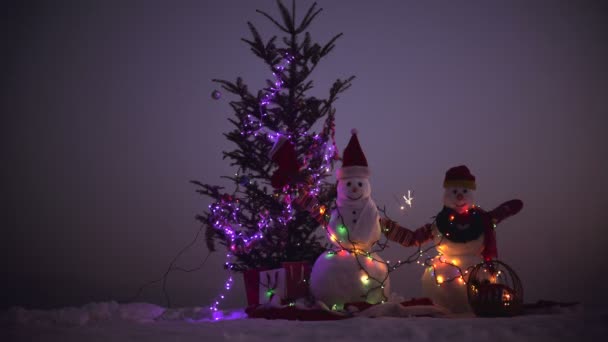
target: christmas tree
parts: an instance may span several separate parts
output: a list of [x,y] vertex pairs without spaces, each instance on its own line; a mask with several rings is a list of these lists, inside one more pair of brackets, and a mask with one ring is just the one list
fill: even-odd
[[[307,29],[322,10],[314,3],[297,23],[295,0],[290,11],[281,1],[277,1],[280,17],[276,19],[264,11],[256,11],[273,23],[283,36],[279,41],[275,35],[265,42],[253,23],[247,22],[252,38],[243,40],[272,73],[273,79],[267,81],[267,87],[253,95],[240,77],[236,81],[212,80],[237,98],[229,103],[234,115],[228,119],[235,127],[224,136],[236,145],[234,150],[223,152],[223,158],[229,160],[236,170],[234,174],[223,177],[234,183],[234,189],[193,181],[197,186],[197,192],[213,199],[208,211],[196,217],[205,226],[207,248],[215,252],[217,242],[228,249],[226,268],[236,271],[259,268],[277,268],[284,261],[307,261],[312,264],[325,249],[323,234],[316,234],[319,224],[309,213],[292,205],[292,201],[305,191],[317,199],[322,208],[328,208],[335,198],[335,186],[326,181],[338,156],[334,139],[335,102],[339,94],[349,88],[354,77],[336,80],[330,88],[328,97],[324,99],[306,95],[313,86],[310,76],[322,59],[332,51],[335,42],[342,34],[337,34],[325,44],[314,43]],[[221,96],[220,92],[214,92],[214,98]]]

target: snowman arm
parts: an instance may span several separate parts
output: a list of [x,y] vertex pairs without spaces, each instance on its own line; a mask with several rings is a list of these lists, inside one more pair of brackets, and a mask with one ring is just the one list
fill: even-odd
[[293,201],[297,206],[303,210],[307,211],[319,224],[323,226],[328,223],[325,213],[327,209],[323,206],[319,205],[318,199],[314,196],[310,195],[307,191],[301,191],[301,194]]
[[389,240],[394,241],[406,247],[410,247],[416,245],[420,245],[432,238],[431,229],[431,225],[428,224],[413,231],[405,227],[400,226],[398,223],[382,217],[380,220],[382,231]]
[[428,223],[423,226],[419,228],[414,232],[415,236],[415,240],[417,245],[421,245],[426,242],[432,240],[433,237],[432,232],[432,224]]
[[498,224],[505,219],[518,213],[523,207],[523,202],[518,199],[514,199],[503,203],[496,208],[489,212],[489,214],[494,224]]

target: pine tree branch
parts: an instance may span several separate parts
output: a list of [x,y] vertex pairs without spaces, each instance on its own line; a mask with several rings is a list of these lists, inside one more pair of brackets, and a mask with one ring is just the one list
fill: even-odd
[[291,17],[291,21],[295,26],[296,16],[296,4],[295,0],[292,0],[292,8]]
[[309,26],[312,21],[323,9],[321,8],[316,11],[313,14],[313,12],[317,5],[316,1],[309,9],[300,24],[296,30],[296,33],[299,34],[303,32]]
[[352,80],[354,80],[355,76],[352,76],[345,80],[343,80],[337,79],[332,86],[330,90],[330,94],[329,103],[332,104],[338,99],[337,95],[343,92],[349,88],[350,88]]
[[310,54],[309,53],[311,45],[311,37],[309,32],[307,32],[306,31],[304,40],[302,43],[300,49],[301,52],[302,50],[302,57],[306,60],[310,58]]
[[[293,33],[295,32],[294,21],[288,9],[284,6],[280,0],[277,0],[277,7],[278,5],[283,20],[284,26],[288,29],[288,33]],[[294,10],[295,8],[295,2],[293,2]],[[294,17],[295,15],[295,10],[293,13]]]
[[320,57],[323,57],[327,55],[333,49],[335,45],[335,41],[343,35],[343,33],[340,33],[335,36],[321,49],[320,53]]
[[263,15],[273,23],[282,31],[286,33],[290,33],[290,31],[286,28],[284,27],[277,21],[271,16],[265,12],[260,10],[257,10],[255,11]]
[[251,22],[246,22],[253,37],[253,41],[243,38],[240,39],[247,43],[250,47],[253,53],[262,59],[266,59],[266,50],[262,40],[261,36],[255,27]]

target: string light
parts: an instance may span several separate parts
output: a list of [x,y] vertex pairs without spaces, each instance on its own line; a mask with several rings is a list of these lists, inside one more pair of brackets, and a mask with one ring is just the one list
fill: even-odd
[[[456,281],[460,284],[467,284],[464,277],[473,266],[470,267],[464,270],[458,266],[459,260],[455,259],[451,260],[446,259],[442,254],[436,255],[438,256],[428,258],[424,264],[429,265],[430,274],[434,277],[435,281],[438,285],[445,283]],[[438,272],[438,268],[442,268],[442,273]],[[446,276],[449,274],[456,274],[452,276]],[[440,244],[434,245],[439,246]]]
[[[461,260],[454,258],[451,260],[448,259],[440,253],[436,256],[429,257],[425,263],[427,265],[432,269],[431,274],[434,278],[436,283],[446,283],[456,281],[460,284],[467,285],[467,276],[469,273],[476,265],[469,266],[465,269],[461,268]],[[492,283],[497,283],[497,277],[500,277],[501,272],[499,271],[488,279]],[[482,210],[478,205],[471,205],[472,213],[476,215],[476,210]],[[439,233],[440,242],[432,247],[439,248],[443,240],[443,236]],[[449,219],[451,225],[455,219],[455,215],[450,215]],[[438,268],[443,270],[442,275],[439,275]],[[442,277],[441,282],[439,281],[439,277]],[[488,271],[483,268],[484,273]],[[466,214],[470,213],[467,209]],[[450,277],[446,275],[450,273]]]
[[[271,141],[277,141],[282,135],[294,142],[301,138],[307,139],[317,146],[322,156],[320,163],[312,163],[315,154],[305,154],[302,172],[310,176],[310,180],[306,186],[307,196],[317,197],[320,192],[321,181],[326,173],[330,171],[331,164],[337,157],[337,150],[334,137],[335,129],[332,124],[324,126],[322,135],[317,134],[313,135],[307,132],[271,132],[264,129],[264,119],[269,116],[267,107],[275,96],[279,93],[283,84],[280,75],[283,70],[293,59],[287,55],[284,65],[279,65],[273,75],[275,79],[274,86],[263,97],[260,103],[260,115],[247,114],[243,118],[241,135],[264,135]],[[430,263],[430,269],[438,284],[449,282],[457,279],[460,283],[465,283],[463,276],[468,270],[460,270],[455,259],[451,261],[429,258],[422,264],[419,259],[428,251],[437,245],[433,245],[423,251],[419,245],[418,251],[405,260],[399,260],[396,265],[389,267],[390,261],[384,261],[373,258],[369,251],[361,251],[349,237],[348,230],[344,225],[338,227],[339,239],[328,231],[326,224],[322,224],[330,240],[340,245],[340,251],[328,253],[327,258],[336,255],[351,255],[355,257],[362,271],[361,281],[367,285],[372,279],[380,285],[369,289],[368,295],[374,289],[384,289],[384,282],[388,279],[388,275],[402,265],[415,262],[425,267]],[[260,217],[258,224],[258,231],[249,237],[239,231],[238,216],[239,206],[233,207],[227,209],[221,205],[216,208],[218,216],[213,227],[221,231],[229,238],[230,245],[229,249],[238,252],[240,246],[247,248],[254,242],[264,237],[264,230],[271,225],[272,219]],[[278,198],[282,196],[284,203],[282,214],[276,219],[280,225],[285,226],[295,217],[291,199],[297,197],[298,190],[304,190],[301,184],[294,187],[287,187],[273,195]],[[384,263],[388,269],[385,279],[376,279],[370,276],[366,269],[359,261],[358,255],[364,255],[368,261]],[[447,277],[437,274],[435,267],[436,261],[444,265],[453,265],[458,271],[458,275],[454,277]],[[400,207],[403,211],[407,205],[411,208],[413,199],[410,189],[407,195],[401,196],[406,203]],[[320,206],[313,212],[326,221],[325,215],[327,210],[326,206]],[[372,251],[374,253],[383,250],[388,243],[374,242],[381,249]],[[348,241],[353,248],[347,249],[342,245],[342,241]],[[226,264],[229,271],[232,267],[229,253]],[[220,301],[216,301],[213,307],[217,310]],[[450,222],[455,219],[451,215]],[[383,293],[383,303],[386,298]]]
[[[337,227],[337,232],[341,237],[340,241],[329,229],[328,217],[317,217],[317,221],[322,225],[329,239],[339,247],[338,251],[331,250],[327,252],[326,258],[330,258],[334,253],[354,256],[361,272],[360,281],[369,288],[364,297],[368,298],[373,291],[380,290],[382,297],[379,303],[384,303],[388,299],[384,293],[385,283],[389,279],[389,274],[402,265],[412,263],[415,261],[420,264],[419,258],[426,252],[435,246],[432,246],[424,250],[419,246],[417,251],[404,261],[399,260],[396,265],[390,266],[390,260],[384,261],[373,257],[373,253],[379,252],[385,249],[388,244],[388,240],[382,241],[376,241],[372,243],[372,249],[368,251],[358,248],[356,242],[351,240],[348,229],[344,223],[343,218],[338,212],[341,223]],[[387,272],[383,279],[378,279],[372,276],[358,258],[358,256],[364,256],[368,263],[379,263],[385,265]],[[409,191],[407,196],[403,198],[412,201],[411,191]],[[341,242],[346,241],[353,248],[348,248]],[[371,281],[378,285],[372,287],[368,287]],[[307,202],[307,199],[300,199],[301,204]],[[313,209],[307,208],[312,213],[316,213]],[[311,197],[307,193],[304,197]],[[382,212],[386,215],[386,211]]]
[[243,127],[241,131],[241,135],[246,136],[257,136],[261,134],[266,135],[270,141],[276,141],[280,135],[279,133],[266,130],[263,121],[265,118],[269,116],[267,109],[268,106],[281,90],[284,83],[281,77],[281,73],[293,62],[294,58],[286,53],[275,69],[272,74],[274,78],[273,87],[267,88],[270,90],[261,98],[259,105],[260,112],[259,115],[259,119],[250,113],[245,115],[241,123]]
[[[214,228],[222,231],[229,241],[228,250],[233,252],[239,250],[237,244],[240,243],[245,249],[251,247],[252,243],[263,238],[263,230],[270,226],[273,221],[268,212],[259,213],[260,218],[257,223],[258,230],[250,236],[236,230],[240,226],[239,221],[239,216],[240,208],[238,199],[232,200],[231,196],[223,196],[222,200],[209,205],[211,219],[214,223]],[[286,54],[273,73],[274,79],[274,87],[261,98],[260,105],[260,120],[256,120],[252,114],[247,114],[243,119],[242,124],[244,128],[240,135],[257,135],[263,128],[262,119],[268,116],[266,109],[276,95],[282,88],[283,82],[280,76],[282,71],[293,61],[293,57]],[[227,252],[226,257],[225,265],[228,272],[228,277],[224,284],[224,290],[229,291],[233,281],[232,272],[232,252]],[[210,307],[214,320],[219,320],[221,317],[221,312],[217,310],[220,303],[226,297],[222,291],[216,298]],[[283,215],[279,220],[284,225],[293,218],[291,205],[289,202],[283,210]],[[269,132],[265,132],[270,139],[279,137],[278,133],[273,134]],[[234,176],[239,177],[238,171]],[[250,180],[249,184],[253,184]]]

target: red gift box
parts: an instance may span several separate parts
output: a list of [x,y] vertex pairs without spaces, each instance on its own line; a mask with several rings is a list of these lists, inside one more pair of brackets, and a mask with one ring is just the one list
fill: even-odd
[[308,262],[304,261],[302,262],[283,262],[281,266],[285,269],[286,281],[286,289],[285,300],[289,301],[304,297],[306,297],[309,293],[309,287],[308,283],[312,268]]
[[243,271],[243,278],[244,278],[246,294],[248,306],[256,306],[260,304],[259,296],[260,278],[260,272],[268,269],[262,268],[257,269],[251,269]]
[[[299,262],[284,262],[281,264],[283,269],[285,269],[285,292],[280,302],[287,303],[297,299],[308,296],[309,290],[308,280],[309,280],[312,268],[309,262],[303,261]],[[267,271],[267,267],[247,270],[243,272],[247,301],[248,306],[256,306],[260,304],[261,300],[259,295],[261,286],[260,272]]]

